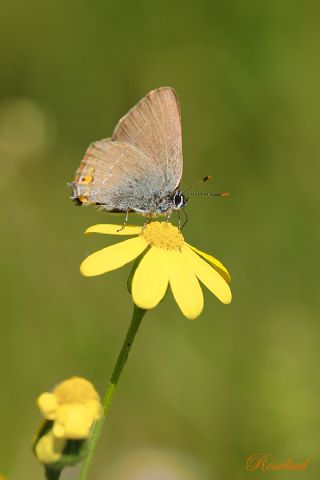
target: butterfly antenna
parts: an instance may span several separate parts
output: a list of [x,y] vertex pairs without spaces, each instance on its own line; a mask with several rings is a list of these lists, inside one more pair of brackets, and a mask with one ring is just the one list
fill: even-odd
[[213,179],[212,178],[211,176],[205,176],[204,178],[198,181],[190,186],[185,190],[184,189],[183,193],[186,193],[193,189],[194,187],[201,184],[206,182]]
[[230,193],[228,192],[210,193],[212,192],[191,192],[187,195],[193,195],[208,196],[225,197],[231,196],[230,195]]

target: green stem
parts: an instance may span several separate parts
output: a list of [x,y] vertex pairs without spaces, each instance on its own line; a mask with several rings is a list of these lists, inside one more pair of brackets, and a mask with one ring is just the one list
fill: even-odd
[[92,431],[88,446],[87,455],[82,465],[80,473],[79,480],[86,480],[92,463],[96,447],[100,438],[105,420],[107,415],[120,377],[124,366],[127,360],[134,339],[143,317],[147,311],[134,306],[133,314],[131,322],[119,354],[108,385],[103,401],[104,415],[95,424]]
[[45,476],[46,480],[59,480],[61,472],[61,470],[52,469],[47,466],[45,466]]

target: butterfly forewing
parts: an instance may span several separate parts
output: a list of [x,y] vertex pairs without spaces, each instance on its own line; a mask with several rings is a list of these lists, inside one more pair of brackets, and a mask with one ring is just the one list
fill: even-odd
[[[162,87],[152,91],[148,94],[120,120],[114,131],[112,138],[118,141],[122,141],[134,146],[145,155],[149,158],[153,160],[165,176],[167,192],[173,192],[179,184],[181,179],[183,166],[180,110],[178,100],[175,91],[169,87]],[[158,180],[154,178],[154,183]]]

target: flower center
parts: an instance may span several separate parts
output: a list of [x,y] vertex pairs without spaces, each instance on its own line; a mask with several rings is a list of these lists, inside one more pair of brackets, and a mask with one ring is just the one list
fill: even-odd
[[169,223],[165,222],[161,222],[155,221],[145,226],[140,234],[149,245],[153,247],[156,247],[168,250],[177,250],[181,248],[184,244],[184,240],[183,236],[178,228]]

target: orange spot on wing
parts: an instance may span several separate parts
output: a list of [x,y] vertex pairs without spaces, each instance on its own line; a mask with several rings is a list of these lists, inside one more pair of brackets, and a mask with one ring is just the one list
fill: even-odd
[[84,175],[79,178],[79,184],[85,185],[91,183],[93,179],[92,175]]

